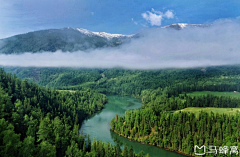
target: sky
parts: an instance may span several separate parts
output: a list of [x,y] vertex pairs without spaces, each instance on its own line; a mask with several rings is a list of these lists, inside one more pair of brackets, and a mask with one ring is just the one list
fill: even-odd
[[[116,48],[107,48],[91,50],[89,53],[79,51],[71,53],[59,50],[55,52],[44,52],[33,54],[30,52],[25,52],[19,56],[14,54],[8,55],[0,54],[0,65],[6,66],[41,67],[74,67],[97,68],[109,68],[120,67],[130,69],[152,69],[175,68],[185,68],[240,64],[240,47],[239,43],[240,39],[240,0],[152,0],[145,1],[141,0],[49,0],[14,0],[8,1],[4,0],[0,0],[0,39],[14,35],[27,32],[46,29],[70,27],[75,28],[82,28],[97,32],[104,32],[122,34],[130,34],[141,33],[142,37],[133,40],[129,43]],[[207,24],[211,27],[200,28],[198,27],[184,28],[183,30],[165,29],[159,29],[159,28],[173,23]]]
[[160,0],[82,0],[9,0],[11,1],[4,0],[0,0],[0,39],[23,33],[44,29],[69,27],[76,28],[83,28],[93,31],[124,34],[133,34],[148,28],[160,27],[174,23],[206,24],[208,24],[220,19],[237,19],[240,15],[240,0]]

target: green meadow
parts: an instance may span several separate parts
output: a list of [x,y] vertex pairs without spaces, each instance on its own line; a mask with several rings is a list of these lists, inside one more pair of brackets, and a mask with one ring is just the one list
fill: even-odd
[[222,92],[208,91],[194,91],[196,92],[187,93],[188,96],[197,96],[206,95],[210,94],[216,96],[225,96],[236,97],[240,97],[240,93],[232,91],[233,92]]
[[237,113],[238,111],[240,114],[240,108],[223,108],[207,107],[190,107],[180,110],[175,111],[174,113],[178,113],[179,111],[186,112],[190,112],[194,113],[198,115],[201,111],[211,113],[211,112],[215,113],[224,114],[228,114],[232,115]]

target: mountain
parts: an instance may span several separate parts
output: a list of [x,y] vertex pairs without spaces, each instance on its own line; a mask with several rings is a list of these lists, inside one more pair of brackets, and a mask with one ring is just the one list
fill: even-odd
[[193,27],[200,27],[205,28],[203,27],[208,27],[211,25],[203,24],[194,24],[180,23],[176,23],[169,25],[168,25],[160,28],[173,28],[179,30],[186,28]]
[[[0,54],[18,54],[26,52],[32,52],[32,53],[48,51],[53,52],[60,50],[64,52],[72,52],[80,50],[86,52],[92,49],[107,47],[116,47],[125,43],[129,42],[133,39],[142,37],[145,35],[138,34],[132,35],[112,34],[104,32],[94,32],[84,29],[79,28],[75,29],[68,27],[61,29],[52,29],[36,31],[18,35],[0,40]],[[176,23],[159,28],[163,29],[168,28],[179,30],[190,27],[208,27],[211,25],[195,24],[180,23]]]
[[36,31],[18,35],[0,40],[0,53],[5,54],[16,54],[26,52],[31,52],[33,53],[47,51],[54,52],[58,50],[62,50],[64,52],[68,51],[71,52],[79,50],[84,51],[91,49],[101,48],[106,47],[115,47],[128,42],[133,38],[138,37],[134,35],[129,35],[113,34],[102,32],[92,32],[85,29],[81,29],[79,28],[75,29],[68,27],[61,29],[53,29]]

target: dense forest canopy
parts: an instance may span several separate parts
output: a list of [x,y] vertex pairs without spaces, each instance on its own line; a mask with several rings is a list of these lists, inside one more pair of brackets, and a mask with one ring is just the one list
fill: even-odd
[[[0,68],[0,148],[1,156],[7,157],[26,156],[24,157],[37,156],[51,157],[56,156],[120,156],[126,154],[130,156],[137,156],[133,151],[132,148],[126,148],[122,151],[119,145],[115,146],[98,141],[91,142],[90,138],[81,134],[79,136],[79,126],[85,118],[102,109],[107,100],[106,96],[89,89],[80,91],[73,92],[59,91],[47,89],[39,86],[34,83],[30,83],[25,80],[21,81],[14,76],[6,73]],[[144,156],[141,152],[139,156]]]
[[[117,115],[111,122],[112,130],[117,133],[132,140],[149,144],[190,155],[194,155],[194,146],[208,145],[225,146],[237,146],[240,148],[239,142],[240,122],[239,112],[231,114],[224,114],[209,112],[201,112],[197,114],[190,112],[175,111],[192,107],[239,108],[240,104],[239,97],[208,95],[189,95],[188,92],[199,91],[216,91],[220,92],[227,91],[236,93],[240,91],[240,66],[235,66],[224,66],[186,69],[144,70],[108,69],[88,69],[66,68],[29,68],[3,67],[8,72],[10,72],[20,78],[29,80],[20,81],[15,77],[2,71],[1,84],[1,90],[2,104],[10,104],[2,106],[2,116],[7,130],[8,125],[13,124],[13,128],[15,135],[21,135],[19,147],[17,147],[15,152],[18,152],[26,138],[30,136],[34,138],[34,149],[33,153],[40,152],[45,142],[55,148],[56,152],[52,152],[59,156],[71,152],[75,148],[83,155],[102,153],[97,147],[106,147],[106,144],[95,141],[93,145],[89,144],[88,138],[82,136],[78,136],[77,129],[79,124],[88,116],[102,109],[106,100],[105,94],[114,94],[134,96],[140,98],[144,104],[140,110],[128,111],[122,117]],[[56,116],[59,120],[59,124],[68,124],[68,132],[72,131],[75,135],[67,134],[69,139],[75,137],[76,141],[68,140],[64,141],[65,133],[50,133],[44,130],[52,130],[56,129],[55,124]],[[121,149],[117,146],[110,146],[113,150],[113,156],[123,155],[128,153],[132,154],[132,150],[127,148]],[[37,120],[33,127],[30,125],[33,120]],[[48,88],[39,87],[35,83]],[[68,92],[64,90],[74,90],[74,92]],[[50,125],[52,128],[45,128]],[[88,149],[93,147],[97,149]],[[2,133],[1,138],[4,139]]]
[[236,146],[240,147],[239,136],[240,138],[240,114],[239,109],[232,114],[225,114],[201,112],[198,115],[191,112],[171,112],[174,110],[197,106],[204,107],[218,107],[231,108],[240,107],[240,103],[239,98],[224,97],[212,96],[213,95],[194,97],[185,96],[175,97],[160,96],[152,97],[149,94],[149,97],[145,98],[145,104],[141,110],[130,111],[126,112],[124,116],[116,116],[111,122],[112,130],[117,133],[132,140],[145,143],[183,153],[190,155],[194,155],[194,146],[212,146],[225,147]]
[[95,69],[61,68],[31,68],[9,67],[4,67],[5,70],[14,74],[19,78],[26,79],[38,83],[39,85],[57,89],[65,89],[76,90],[84,88],[89,88],[94,89],[102,93],[140,96],[143,91],[149,89],[155,89],[159,88],[166,89],[170,95],[176,95],[181,92],[198,91],[240,91],[240,65],[235,66],[222,66],[201,68],[183,69],[173,69],[151,70],[138,70],[114,69]]

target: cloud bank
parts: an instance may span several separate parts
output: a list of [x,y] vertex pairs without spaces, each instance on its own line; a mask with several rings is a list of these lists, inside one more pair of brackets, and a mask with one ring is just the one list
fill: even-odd
[[58,51],[54,53],[50,52],[36,53],[37,54],[27,53],[19,55],[0,55],[0,65],[7,66],[20,66],[24,67],[28,66],[37,67],[73,67],[96,68],[109,68],[120,67],[130,69],[152,69],[175,68],[185,68],[200,67],[222,65],[240,64],[240,22],[224,21],[219,21],[208,27],[203,28],[197,27],[184,28],[183,30],[177,30],[169,28],[163,28],[149,29],[142,32],[141,31],[142,37],[134,40],[130,43],[117,48],[108,48],[93,50],[87,53],[85,52],[79,51],[71,53],[65,53]]
[[165,18],[169,19],[174,18],[174,15],[172,11],[168,10],[164,13],[160,11],[157,11],[152,8],[152,10],[150,11],[145,12],[141,14],[144,19],[153,26],[160,26],[163,19]]

